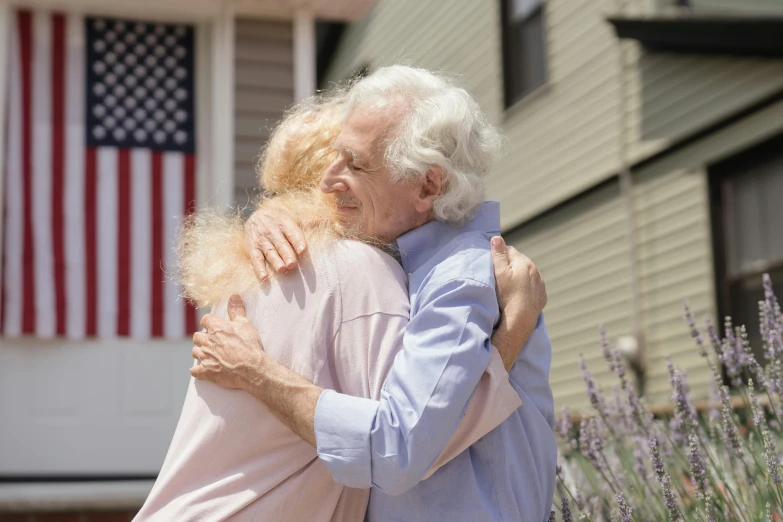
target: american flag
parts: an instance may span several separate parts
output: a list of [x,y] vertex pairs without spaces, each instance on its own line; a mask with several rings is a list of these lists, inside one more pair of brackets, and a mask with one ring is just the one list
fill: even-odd
[[194,34],[192,26],[85,17],[81,15],[17,10],[10,38],[7,138],[5,173],[5,222],[2,297],[2,333],[6,336],[33,335],[44,338],[61,336],[71,338],[128,336],[140,339],[159,337],[178,339],[189,335],[197,329],[196,309],[182,299],[169,271],[175,265],[174,242],[180,218],[193,210],[195,197]]

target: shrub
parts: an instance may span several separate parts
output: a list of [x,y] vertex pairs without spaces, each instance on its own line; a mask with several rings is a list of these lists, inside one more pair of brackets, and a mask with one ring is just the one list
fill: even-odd
[[569,409],[565,406],[556,430],[561,444],[561,460],[558,466],[558,515],[554,511],[549,519],[605,521],[781,521],[783,510],[783,494],[779,448],[783,447],[783,340],[783,318],[768,275],[763,275],[765,298],[759,305],[764,365],[755,358],[743,326],[734,326],[727,317],[722,337],[707,319],[704,337],[686,304],[684,317],[700,355],[712,371],[713,391],[707,412],[697,413],[684,373],[668,361],[672,398],[673,414],[668,418],[654,417],[627,377],[623,358],[619,352],[610,350],[603,330],[601,334],[604,358],[618,380],[613,398],[607,398],[595,383],[584,360],[580,361],[591,409],[575,427]]

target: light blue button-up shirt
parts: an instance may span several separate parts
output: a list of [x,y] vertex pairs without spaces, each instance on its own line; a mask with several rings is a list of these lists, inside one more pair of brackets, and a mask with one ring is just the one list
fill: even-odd
[[412,316],[404,337],[402,351],[396,356],[379,401],[349,396],[326,389],[319,399],[314,416],[318,455],[336,481],[352,487],[373,488],[367,518],[372,522],[401,521],[544,522],[549,515],[555,483],[556,447],[553,431],[554,407],[548,379],[552,350],[542,316],[508,376],[522,400],[522,406],[504,422],[424,481],[420,481],[453,434],[490,359],[490,338],[499,317],[489,239],[499,233],[499,203],[487,201],[467,224],[458,228],[434,220],[405,234],[398,239],[403,267],[408,274]]

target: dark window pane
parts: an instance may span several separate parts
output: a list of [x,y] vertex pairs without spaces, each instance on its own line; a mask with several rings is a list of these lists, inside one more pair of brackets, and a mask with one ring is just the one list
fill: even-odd
[[762,271],[767,267],[783,259],[783,234],[781,228],[783,221],[783,209],[780,204],[783,199],[783,154],[775,158],[770,158],[756,165],[748,166],[745,171],[727,179],[725,185],[727,208],[727,223],[728,271],[730,277],[739,277],[750,273]]
[[505,100],[508,107],[532,91],[546,83],[547,66],[545,25],[544,12],[541,0],[512,0],[504,2],[504,52]]
[[745,325],[756,356],[763,360],[759,333],[758,302],[763,299],[762,273],[769,273],[776,288],[783,289],[783,198],[783,152],[775,142],[747,151],[727,161],[716,169],[721,178],[721,198],[724,211],[721,234],[724,239],[724,257],[726,264],[721,276],[724,280],[722,286],[724,314],[731,316],[736,326]]

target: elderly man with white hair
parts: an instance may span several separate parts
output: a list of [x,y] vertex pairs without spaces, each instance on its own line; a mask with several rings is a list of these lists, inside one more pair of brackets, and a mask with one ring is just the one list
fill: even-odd
[[[508,315],[500,316],[495,287],[490,239],[500,231],[498,202],[484,202],[483,177],[492,167],[500,139],[468,92],[429,72],[401,65],[380,69],[353,85],[345,104],[342,130],[333,144],[339,156],[323,176],[320,189],[335,196],[341,221],[383,242],[395,241],[408,281],[411,312],[401,351],[395,358],[378,400],[355,397],[320,388],[272,360],[261,351],[262,341],[252,329],[232,327],[229,321],[206,315],[206,332],[194,335],[194,355],[203,363],[191,369],[194,377],[249,391],[300,437],[314,446],[335,481],[356,488],[373,488],[367,515],[370,521],[446,520],[543,522],[549,515],[555,483],[556,447],[552,430],[554,421],[553,402],[548,379],[552,351],[542,316],[516,360],[506,361],[510,380],[523,403],[510,417],[425,480],[421,480],[454,433],[473,392],[490,360],[490,340],[495,328],[515,330],[519,325],[509,324]],[[306,247],[300,230],[283,215],[268,212],[251,218],[248,233],[252,247],[278,272],[293,268]],[[263,276],[263,263],[256,270]]]

